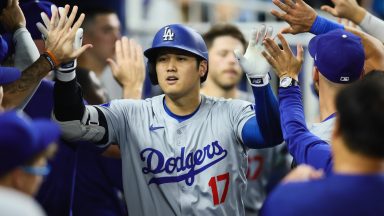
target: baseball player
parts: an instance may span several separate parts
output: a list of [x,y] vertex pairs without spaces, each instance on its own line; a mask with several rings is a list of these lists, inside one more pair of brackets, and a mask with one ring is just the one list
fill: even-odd
[[[206,80],[208,69],[208,55],[207,48],[201,36],[191,28],[178,24],[162,27],[154,37],[152,46],[143,53],[148,59],[147,69],[153,85],[159,84],[165,94],[144,100],[115,100],[101,106],[85,106],[82,101],[81,90],[76,81],[75,72],[60,72],[59,80],[55,85],[55,100],[54,117],[61,124],[65,139],[72,140],[76,139],[91,140],[103,148],[110,143],[119,143],[123,164],[123,184],[129,215],[244,215],[243,197],[246,189],[247,148],[264,148],[279,144],[282,141],[276,100],[269,87],[268,64],[261,56],[261,40],[273,33],[264,28],[255,33],[244,57],[238,56],[249,78],[255,86],[255,99],[265,106],[255,107],[247,101],[218,99],[200,95],[200,84]],[[120,55],[129,55],[124,51],[119,51]],[[256,62],[262,67],[253,67]],[[271,118],[276,121],[263,121]]]
[[[209,71],[207,79],[202,88],[200,93],[209,96],[228,98],[235,98],[254,102],[253,95],[238,89],[237,86],[243,75],[241,68],[232,50],[238,49],[243,53],[246,47],[246,41],[243,34],[236,26],[229,24],[219,24],[211,27],[203,36],[208,48],[209,56]],[[278,147],[262,149],[252,149],[248,151],[247,186],[246,196],[244,197],[245,215],[257,215],[267,194],[267,187],[270,178],[275,175],[283,176],[287,172],[288,167],[280,145]]]
[[[325,142],[330,143],[333,129],[336,123],[336,118],[337,113],[334,101],[328,98],[334,99],[341,90],[353,82],[359,80],[363,73],[365,54],[360,38],[353,34],[343,30],[336,30],[314,37],[309,44],[309,51],[315,62],[315,68],[314,70],[317,83],[319,87],[319,97],[320,101],[322,122],[309,131],[298,131],[287,122],[282,122],[284,137],[290,152],[298,164],[304,163],[309,164],[317,169],[321,168],[328,174],[332,172],[332,156],[330,151],[324,151],[330,147],[328,146],[313,145],[313,140],[302,136],[304,134],[313,134],[321,138]],[[292,86],[298,86],[298,75],[291,72],[285,74],[278,72],[277,74],[280,78],[280,87],[283,90]],[[263,53],[272,65],[276,61],[273,59],[281,56],[274,57],[279,49],[273,41],[266,39],[266,46],[269,54]],[[284,47],[285,58],[290,59],[288,46],[282,35],[279,35],[280,40],[285,42]],[[280,112],[284,109],[280,104]],[[290,67],[287,62],[287,71]]]
[[[309,132],[306,126],[301,99],[301,91],[296,81],[303,61],[303,49],[299,46],[297,57],[293,55],[287,43],[280,33],[279,38],[282,43],[283,49],[279,48],[272,40],[266,38],[266,47],[269,55],[264,54],[275,70],[280,79],[279,98],[283,132],[288,145],[296,143],[293,149],[294,154],[303,156],[297,160],[318,165],[315,169],[324,167],[328,172],[331,162],[333,173],[319,180],[309,181],[311,176],[301,182],[287,183],[280,185],[267,199],[261,211],[261,215],[354,215],[384,215],[383,203],[384,183],[383,169],[384,157],[384,150],[382,140],[382,132],[384,128],[384,116],[382,111],[384,107],[384,72],[372,72],[363,79],[342,89],[336,97],[335,107],[337,111],[335,128],[332,137],[332,146]],[[345,32],[341,34],[337,30],[314,38],[310,44],[310,51],[316,53],[315,62],[323,59],[339,64],[344,61],[336,61],[343,57],[335,57],[333,53],[344,52],[350,59],[351,71],[345,70],[342,77],[343,81],[347,82],[347,78],[353,78],[360,68],[360,75],[364,60],[363,49],[358,44],[359,40]],[[348,50],[344,50],[345,45],[355,47]],[[327,51],[323,53],[320,50],[320,46]],[[332,51],[332,47],[338,51]]]

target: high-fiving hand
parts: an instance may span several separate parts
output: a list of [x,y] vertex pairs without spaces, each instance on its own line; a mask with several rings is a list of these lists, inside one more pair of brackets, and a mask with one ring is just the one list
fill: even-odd
[[76,22],[74,23],[78,7],[74,6],[71,13],[69,17],[67,17],[70,8],[68,4],[62,9],[58,10],[55,6],[52,6],[52,16],[48,23],[47,17],[42,14],[43,19],[45,26],[40,23],[37,24],[38,28],[42,33],[45,38],[45,46],[46,50],[51,52],[56,58],[57,62],[62,63],[70,62],[75,59],[79,56],[87,49],[92,47],[92,45],[88,44],[81,46],[82,31],[80,27],[84,19],[85,14],[81,14]]
[[263,25],[257,30],[253,30],[252,35],[247,48],[244,57],[238,49],[234,51],[235,55],[239,61],[239,63],[243,70],[246,74],[251,85],[258,87],[267,85],[269,82],[269,77],[268,73],[270,70],[270,66],[266,60],[262,55],[264,49],[263,40],[272,36],[273,28]]
[[143,52],[142,47],[138,43],[133,40],[126,37],[122,37],[122,39],[116,41],[115,46],[116,61],[110,58],[107,60],[110,66],[111,66],[112,72],[115,78],[122,86],[124,90],[124,98],[131,98],[140,99],[142,91],[145,75],[145,68]]
[[19,5],[19,0],[8,0],[6,8],[5,8],[1,11],[0,20],[1,26],[2,24],[5,29],[5,30],[13,33],[14,32],[18,29],[24,27],[26,27],[26,22],[25,17]]
[[265,46],[266,50],[262,53],[269,63],[272,66],[278,77],[289,76],[294,79],[298,81],[298,75],[300,71],[303,61],[303,47],[299,44],[297,47],[297,57],[293,54],[287,42],[281,33],[279,32],[278,37],[282,44],[282,49],[270,38],[265,38]]

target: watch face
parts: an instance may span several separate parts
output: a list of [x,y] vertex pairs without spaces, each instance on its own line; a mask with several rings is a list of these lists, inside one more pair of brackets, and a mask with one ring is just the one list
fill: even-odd
[[292,82],[292,78],[290,77],[283,77],[280,81],[280,87],[286,87],[290,86],[290,85]]

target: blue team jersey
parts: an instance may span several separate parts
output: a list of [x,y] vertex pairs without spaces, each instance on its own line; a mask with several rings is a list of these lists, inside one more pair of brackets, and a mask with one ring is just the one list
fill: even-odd
[[323,179],[311,181],[294,183],[289,183],[283,184],[277,187],[266,200],[261,211],[262,215],[306,216],[356,216],[375,216],[384,215],[384,175],[349,175],[333,174]]

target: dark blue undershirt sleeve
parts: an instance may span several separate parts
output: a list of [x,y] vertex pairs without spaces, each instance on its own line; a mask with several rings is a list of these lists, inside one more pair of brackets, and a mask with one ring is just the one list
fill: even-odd
[[262,87],[252,87],[255,99],[255,112],[256,116],[249,119],[245,124],[242,130],[242,136],[244,145],[250,148],[263,148],[275,146],[282,143],[283,139],[280,124],[279,108],[277,100],[271,88],[270,83],[266,86]]
[[284,139],[287,144],[289,151],[298,164],[308,164],[318,169],[323,169],[326,173],[330,173],[332,169],[332,162],[331,149],[330,145],[313,134],[307,129],[304,114],[301,98],[302,97],[300,89],[297,85],[292,87],[279,89],[280,112],[281,122]]

